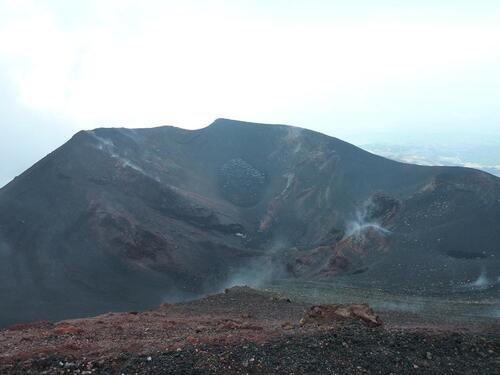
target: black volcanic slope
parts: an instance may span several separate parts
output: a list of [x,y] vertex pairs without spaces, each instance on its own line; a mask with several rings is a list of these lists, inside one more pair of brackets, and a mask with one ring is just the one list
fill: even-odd
[[149,307],[169,298],[180,298],[217,289],[231,282],[272,276],[314,280],[344,280],[349,283],[424,293],[429,290],[446,292],[477,288],[496,288],[500,273],[500,178],[472,169],[444,167],[426,167],[399,163],[371,154],[342,141],[315,132],[287,126],[253,124],[221,119],[206,128],[192,132],[172,127],[146,129],[99,129],[79,132],[67,143],[40,161],[0,191],[0,324],[37,318],[55,319],[107,311]]

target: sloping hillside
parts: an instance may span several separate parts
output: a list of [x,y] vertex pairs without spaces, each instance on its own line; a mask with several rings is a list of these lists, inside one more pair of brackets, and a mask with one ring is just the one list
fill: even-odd
[[426,167],[399,163],[371,154],[338,139],[295,127],[254,124],[221,119],[204,129],[191,131],[170,127],[146,129],[99,129],[79,132],[67,143],[40,161],[0,191],[0,324],[44,318],[53,319],[94,314],[99,312],[151,307],[165,300],[182,299],[222,288],[233,282],[251,282],[272,277],[320,280],[342,279],[349,283],[425,293],[497,288],[500,265],[500,179],[486,173],[464,168]]

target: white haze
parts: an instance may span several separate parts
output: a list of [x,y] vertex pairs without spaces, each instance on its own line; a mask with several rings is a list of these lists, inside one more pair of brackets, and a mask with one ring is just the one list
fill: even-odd
[[289,248],[288,242],[277,239],[276,238],[266,251],[266,254],[255,258],[240,268],[232,271],[221,289],[229,288],[235,286],[240,286],[261,287],[274,280],[278,279],[287,275],[285,263],[283,261],[284,257],[283,255]]
[[347,223],[346,236],[353,236],[351,235],[359,236],[363,235],[364,232],[369,229],[372,229],[382,234],[387,235],[391,233],[391,231],[385,228],[374,222],[368,223],[361,221],[351,221]]
[[376,220],[370,219],[368,214],[370,207],[373,203],[370,199],[363,203],[363,204],[360,208],[356,210],[354,219],[347,221],[345,231],[345,237],[355,236],[358,237],[363,238],[366,231],[370,229],[378,232],[383,235],[390,235],[391,231],[381,225]]
[[471,139],[474,134],[476,144],[500,136],[500,105],[500,7],[497,0],[418,0],[288,1],[199,0],[145,1],[123,0],[0,0],[0,186],[80,130],[106,126],[146,127],[169,124],[189,128],[200,128],[221,117],[260,122],[291,124],[327,133],[357,144],[408,139],[429,140]]
[[463,284],[465,289],[474,290],[485,290],[494,286],[498,284],[500,284],[500,276],[496,277],[489,277],[486,271],[483,269],[476,279],[467,283]]
[[146,176],[154,179],[158,182],[158,178],[152,176],[147,173],[140,167],[127,158],[119,155],[114,144],[112,140],[101,137],[96,134],[95,131],[89,131],[88,133],[97,141],[96,148],[106,153],[116,160],[120,163],[121,167],[127,167],[131,168],[140,173]]

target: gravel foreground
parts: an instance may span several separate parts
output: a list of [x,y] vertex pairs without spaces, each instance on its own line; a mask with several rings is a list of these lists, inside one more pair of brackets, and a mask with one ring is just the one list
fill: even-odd
[[0,332],[0,374],[408,374],[500,374],[500,330],[497,324],[490,324],[470,331],[465,327],[428,325],[417,327],[404,326],[405,317],[400,315],[385,315],[383,326],[372,327],[355,318],[301,321],[312,306],[246,288],[233,288],[224,293],[192,302],[162,306],[156,310],[140,313],[135,312],[108,314],[92,318],[71,320],[55,323],[41,322],[10,327]]

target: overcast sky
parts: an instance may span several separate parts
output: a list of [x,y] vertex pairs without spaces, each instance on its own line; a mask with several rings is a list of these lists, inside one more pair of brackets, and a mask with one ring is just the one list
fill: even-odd
[[302,1],[284,0],[219,1],[39,0],[0,0],[0,186],[68,139],[75,131],[104,126],[147,127],[162,125],[174,125],[187,128],[202,128],[219,117],[259,122],[291,124],[316,130],[359,144],[377,141],[429,140],[483,142],[500,136],[500,0],[397,0]]

